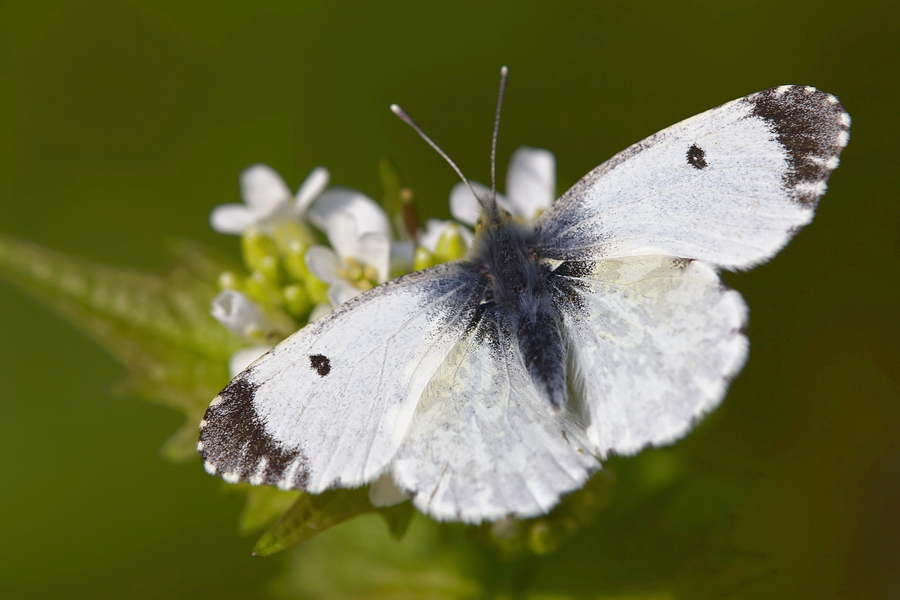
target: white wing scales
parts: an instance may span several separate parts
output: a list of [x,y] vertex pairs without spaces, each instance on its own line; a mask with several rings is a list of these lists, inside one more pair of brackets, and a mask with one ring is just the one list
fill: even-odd
[[746,307],[739,293],[724,287],[715,271],[703,263],[653,256],[562,265],[553,273],[554,294],[564,322],[570,359],[574,367],[574,382],[584,399],[588,439],[593,453],[603,457],[609,453],[632,454],[649,445],[668,444],[686,433],[696,419],[720,403],[729,382],[744,364],[748,344],[741,330],[746,321]]
[[566,493],[579,488],[599,465],[587,447],[583,431],[570,416],[554,414],[545,397],[538,392],[520,357],[518,343],[501,314],[486,314],[456,345],[432,380],[415,413],[412,426],[394,464],[393,475],[399,487],[413,493],[413,501],[420,510],[439,519],[472,522],[500,519],[510,515],[528,517],[546,513]]
[[232,481],[245,480],[319,492],[332,487],[352,487],[367,483],[382,473],[399,449],[420,396],[464,329],[482,291],[453,264],[445,264],[400,278],[361,295],[291,336],[237,377],[211,404],[201,429],[200,452],[208,470]]
[[646,255],[664,255],[702,260],[728,269],[749,268],[775,255],[798,229],[812,219],[814,208],[848,138],[849,117],[834,97],[809,87],[787,86],[760,92],[726,104],[676,124],[632,146],[594,169],[558,200],[539,223],[542,256],[558,260],[583,260]]

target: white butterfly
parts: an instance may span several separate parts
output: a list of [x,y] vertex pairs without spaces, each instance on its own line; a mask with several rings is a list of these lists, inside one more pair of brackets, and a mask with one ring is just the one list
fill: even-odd
[[491,198],[483,199],[482,227],[468,258],[406,275],[364,293],[296,333],[237,376],[212,402],[201,425],[199,449],[207,470],[232,482],[242,480],[317,493],[334,488],[362,486],[388,474],[422,511],[438,519],[470,522],[545,514],[567,493],[580,488],[608,454],[632,454],[647,446],[669,443],[684,435],[699,417],[716,406],[747,357],[746,306],[739,293],[724,286],[717,269],[746,269],[770,259],[809,220],[848,139],[850,119],[835,97],[810,87],[783,86],[744,97],[674,125],[621,152],[586,175],[533,224],[516,223]]

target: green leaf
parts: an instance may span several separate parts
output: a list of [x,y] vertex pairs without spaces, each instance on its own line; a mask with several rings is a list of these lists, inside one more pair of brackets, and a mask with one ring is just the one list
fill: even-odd
[[227,363],[230,356],[242,344],[210,316],[210,303],[217,293],[216,278],[226,268],[195,245],[181,244],[176,247],[177,259],[169,273],[161,275],[105,265],[64,255],[30,242],[0,235],[0,275],[37,299],[93,339],[126,367],[127,373],[119,389],[174,408],[186,414],[187,424],[167,442],[163,452],[169,457],[179,459],[195,455],[196,427],[208,403],[228,381]]
[[258,531],[270,525],[292,507],[303,492],[295,491],[285,491],[272,486],[252,486],[248,484],[240,484],[234,485],[228,484],[228,488],[232,489],[236,487],[241,488],[247,496],[239,521],[239,533],[246,534]]
[[399,543],[385,536],[379,519],[366,515],[343,524],[295,548],[285,556],[289,566],[272,588],[279,598],[326,598],[330,600],[399,599],[459,600],[481,598],[525,598],[524,594],[491,594],[490,586],[482,583],[482,572],[494,573],[496,565],[480,545],[466,541],[468,528],[441,524],[420,515],[413,518],[407,534]]
[[405,534],[414,510],[410,502],[404,502],[395,506],[384,508],[375,507],[369,500],[367,487],[362,488],[329,490],[320,494],[303,494],[259,540],[253,550],[255,556],[264,556],[276,553],[309,539],[328,529],[353,517],[366,513],[377,512],[383,516],[393,539],[399,539]]
[[388,528],[391,538],[396,541],[400,541],[405,535],[408,529],[414,513],[414,508],[411,502],[407,501],[396,505],[388,507],[379,507],[375,509],[384,519]]

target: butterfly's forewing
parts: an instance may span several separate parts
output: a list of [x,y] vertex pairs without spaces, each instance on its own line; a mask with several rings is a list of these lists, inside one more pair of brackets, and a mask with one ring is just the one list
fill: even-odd
[[678,123],[628,148],[591,171],[571,189],[545,214],[540,224],[540,256],[561,260],[587,260],[644,255],[662,255],[698,259],[729,269],[749,268],[772,257],[800,227],[809,222],[831,172],[837,166],[839,153],[847,143],[850,119],[835,97],[810,87],[782,86],[747,96]]
[[603,457],[609,453],[631,454],[647,446],[668,443],[684,435],[696,419],[719,403],[729,382],[745,362],[747,343],[741,329],[746,319],[746,306],[738,293],[723,286],[717,274],[705,263],[655,256],[562,264],[551,276],[552,293],[563,319],[573,374],[573,385],[583,395],[587,435],[593,452]]
[[561,495],[578,488],[599,465],[588,449],[583,430],[566,414],[554,414],[546,397],[539,393],[520,356],[518,342],[503,311],[494,305],[473,321],[466,335],[458,341],[432,380],[417,408],[406,440],[400,450],[393,469],[394,479],[400,487],[414,494],[414,502],[420,510],[439,519],[473,522],[499,519],[510,515],[527,517],[545,513],[558,502]]
[[477,279],[450,263],[405,276],[354,298],[335,311],[297,332],[238,376],[212,402],[201,425],[200,452],[207,470],[233,482],[243,480],[317,492],[333,487],[352,487],[371,481],[387,468],[403,441],[419,399],[434,374],[465,331],[483,291]]

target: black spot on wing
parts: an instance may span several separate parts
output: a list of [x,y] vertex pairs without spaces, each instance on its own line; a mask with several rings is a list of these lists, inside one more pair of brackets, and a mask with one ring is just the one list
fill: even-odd
[[705,158],[706,155],[704,150],[695,144],[692,144],[687,152],[687,162],[694,167],[698,169],[702,169],[707,168],[708,164]]
[[824,190],[824,183],[837,164],[837,158],[848,141],[850,119],[837,99],[833,96],[810,87],[798,86],[785,86],[769,89],[747,97],[745,101],[751,105],[752,114],[765,120],[786,152],[788,160],[788,170],[784,177],[785,185],[794,200],[802,204],[814,206]]
[[199,449],[200,456],[205,463],[214,467],[216,473],[230,480],[247,480],[252,478],[258,482],[274,485],[289,477],[287,483],[290,488],[304,488],[309,478],[308,460],[300,449],[286,449],[266,431],[264,424],[253,407],[253,399],[258,387],[247,377],[252,374],[252,369],[236,377],[217,397],[207,410],[201,425]]
[[311,368],[321,377],[324,377],[330,373],[331,367],[329,357],[319,354],[309,356]]

